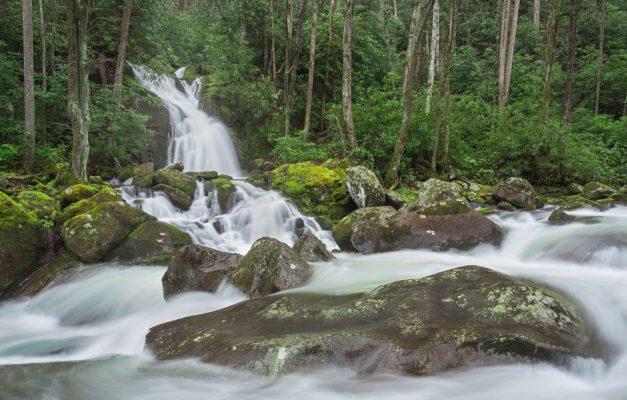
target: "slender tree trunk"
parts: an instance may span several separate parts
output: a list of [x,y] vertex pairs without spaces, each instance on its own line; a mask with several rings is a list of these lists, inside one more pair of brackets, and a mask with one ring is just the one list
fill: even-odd
[[604,33],[605,29],[606,9],[606,0],[601,0],[601,15],[599,35],[599,50],[597,70],[596,86],[595,97],[595,115],[598,115],[600,106],[600,95],[602,78],[602,74],[604,59]]
[[505,69],[505,79],[504,92],[503,107],[507,104],[509,96],[511,80],[514,53],[518,20],[520,0],[514,0],[514,7],[513,12],[511,18],[510,30],[509,35],[509,42],[507,50],[507,57]]
[[302,49],[302,43],[304,23],[306,18],[307,5],[308,1],[307,0],[303,0],[301,6],[297,23],[297,27],[295,41],[292,64],[291,69],[289,91],[290,89],[290,94],[291,104],[290,109],[293,110],[294,108],[294,97],[297,73],[300,61],[300,56]]
[[284,76],[284,95],[285,105],[284,103],[285,111],[285,136],[289,136],[291,129],[291,115],[289,93],[290,62],[290,52],[292,32],[292,0],[286,0],[285,6],[286,8],[286,24],[285,53]]
[[89,155],[89,139],[88,135],[91,120],[89,110],[89,91],[88,68],[87,33],[89,11],[88,0],[68,0],[67,5],[68,63],[68,109],[73,135],[73,141],[71,171],[74,177],[80,181],[87,181],[87,163]]
[[47,49],[46,42],[45,38],[47,29],[45,22],[43,5],[42,0],[38,0],[38,4],[40,21],[40,33],[41,51],[41,55],[42,87],[42,91],[45,92],[47,91]]
[[452,55],[455,49],[456,31],[455,21],[457,13],[456,4],[456,0],[450,0],[449,8],[450,16],[448,23],[447,46],[445,76],[444,75],[445,95],[445,107],[444,114],[445,134],[443,150],[442,164],[443,168],[448,168],[448,161],[450,137],[450,75]]
[[509,28],[509,14],[511,6],[511,0],[503,0],[503,7],[501,17],[501,26],[499,38],[498,65],[498,76],[499,98],[498,104],[501,109],[505,107],[504,97],[506,73],[507,47],[507,35]]
[[32,171],[35,155],[35,140],[36,136],[35,129],[35,103],[34,80],[33,41],[32,6],[32,0],[23,0],[23,57],[24,79],[24,138],[25,148],[23,162],[24,169],[28,171]]
[[106,59],[105,55],[103,51],[100,51],[98,55],[98,70],[101,83],[101,84],[106,85],[108,84],[107,80],[106,71]]
[[51,37],[50,60],[50,72],[52,76],[56,76],[56,62],[55,58],[57,33],[56,29],[57,21],[57,0],[52,0],[50,4],[52,15],[50,20],[51,30]]
[[318,0],[312,0],[312,14],[311,25],[310,48],[310,53],[308,77],[307,93],[304,128],[304,135],[306,139],[309,136],[313,95],[314,75],[316,52],[317,17],[318,11],[318,6],[317,4]]
[[534,0],[533,9],[533,24],[536,30],[539,29],[540,23],[540,15],[541,1],[539,0]]
[[321,130],[324,130],[324,126],[326,113],[326,103],[328,92],[330,76],[330,54],[333,48],[332,44],[333,34],[333,25],[334,7],[335,5],[334,0],[330,0],[329,5],[328,20],[327,43],[327,53],[325,59],[325,75],[322,89],[321,102],[321,112],[320,119],[321,127],[320,125]]
[[577,0],[570,0],[570,8],[569,25],[568,29],[569,33],[568,40],[568,56],[565,87],[564,104],[564,123],[571,123],[572,107],[572,91],[575,56],[576,25],[576,23],[578,8]]
[[403,80],[403,115],[401,127],[398,135],[395,147],[386,175],[385,180],[387,185],[392,185],[398,178],[398,172],[409,128],[412,109],[413,91],[413,79],[415,75],[416,59],[416,55],[420,33],[426,23],[428,15],[433,4],[433,0],[415,0],[414,3],[407,48]]
[[347,0],[343,39],[343,71],[342,88],[343,114],[347,137],[349,144],[352,149],[356,148],[357,146],[352,110],[352,25],[352,21],[354,4],[354,0]]
[[432,99],[435,77],[436,68],[440,64],[438,60],[439,46],[439,0],[434,1],[432,16],[431,42],[430,49],[430,56],[428,78],[428,86],[426,100],[425,112],[429,114]]
[[387,0],[382,0],[381,7],[382,15],[382,19],[384,34],[385,44],[387,51],[387,55],[388,69],[391,70],[393,66],[392,61],[392,56],[393,50],[391,47],[391,40],[389,31],[388,16],[388,11]]
[[125,64],[126,50],[128,42],[128,36],[130,27],[131,13],[133,4],[133,0],[125,0],[122,22],[118,47],[118,51],[116,65],[116,69],[114,78],[113,99],[116,103],[120,101],[121,91],[123,80],[123,75]]
[[395,19],[398,18],[398,11],[397,0],[393,0],[393,15]]
[[553,0],[551,9],[552,15],[552,20],[547,24],[545,57],[545,76],[544,83],[543,106],[542,121],[543,125],[541,138],[544,139],[546,126],[549,118],[549,110],[551,94],[552,74],[552,69],[554,61],[554,56],[556,45],[556,38],[559,20],[559,0]]
[[277,73],[276,50],[276,44],[275,11],[274,0],[270,0],[271,18],[271,52],[272,74],[272,78],[275,89],[277,86]]

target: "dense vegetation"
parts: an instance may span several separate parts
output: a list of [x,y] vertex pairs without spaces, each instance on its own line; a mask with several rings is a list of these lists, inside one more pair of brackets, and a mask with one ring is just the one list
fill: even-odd
[[[352,15],[352,114],[356,145],[351,146],[343,113],[342,89],[345,18],[352,1],[204,0],[126,0],[131,15],[126,60],[169,74],[182,65],[191,65],[187,76],[203,75],[206,107],[225,121],[233,130],[241,154],[245,159],[272,158],[281,163],[346,157],[369,166],[384,176],[395,148],[403,117],[406,56],[414,4],[430,3],[428,19],[414,33],[417,70],[410,89],[413,95],[408,134],[398,172],[405,181],[454,170],[465,176],[490,182],[502,176],[521,175],[538,184],[561,184],[598,180],[617,185],[625,184],[627,136],[627,40],[625,3],[617,0],[541,2],[540,23],[534,22],[534,1],[520,2],[507,105],[499,108],[499,39],[502,23],[502,1],[441,1],[436,19],[431,18],[433,1],[356,1]],[[145,161],[146,119],[135,106],[140,98],[156,104],[157,100],[138,86],[127,66],[119,100],[115,101],[113,79],[123,23],[124,0],[69,0],[89,7],[87,51],[91,109],[89,173],[107,176],[115,166]],[[35,171],[42,171],[57,163],[70,161],[72,134],[67,108],[68,76],[67,4],[53,0],[38,0],[33,8],[36,130]],[[25,153],[22,3],[0,0],[0,169],[13,171],[21,164]],[[316,28],[310,129],[305,129],[311,37],[314,24]],[[432,165],[436,125],[451,132],[447,150],[442,139]],[[433,74],[430,70],[433,31],[439,36],[439,52]],[[431,25],[436,20],[440,23],[437,32]],[[432,107],[426,113],[427,97]]]

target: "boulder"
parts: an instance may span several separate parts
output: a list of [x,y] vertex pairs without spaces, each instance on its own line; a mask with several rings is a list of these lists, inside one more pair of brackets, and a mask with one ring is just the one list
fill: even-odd
[[336,258],[317,237],[310,232],[304,232],[295,243],[292,248],[297,255],[306,262],[318,262],[322,261],[327,262]]
[[49,219],[55,211],[59,211],[59,203],[54,199],[43,193],[36,191],[22,191],[17,196],[17,200],[27,212],[31,212],[39,219]]
[[154,164],[150,162],[139,165],[134,168],[134,173],[132,177],[132,181],[133,185],[141,187],[152,187],[155,183],[154,168]]
[[13,281],[36,262],[43,253],[43,246],[41,238],[41,227],[35,215],[26,211],[23,206],[16,202],[9,196],[0,191],[0,294],[4,291]]
[[408,204],[405,209],[409,211],[410,210],[415,209],[434,204],[438,202],[461,198],[461,192],[462,188],[456,183],[443,181],[435,178],[431,178],[420,185],[417,195],[415,200]]
[[243,257],[239,254],[223,252],[199,245],[191,244],[183,247],[174,255],[165,274],[162,279],[164,294],[165,298],[187,291],[203,291],[214,292],[225,278],[230,268]]
[[576,183],[570,183],[567,187],[567,191],[569,195],[575,195],[582,194],[584,193],[584,189],[583,186]]
[[399,193],[394,191],[389,191],[387,192],[386,193],[386,201],[385,205],[391,206],[395,208],[395,209],[399,209],[403,207],[407,202],[405,198]]
[[76,184],[69,187],[62,191],[59,198],[62,208],[81,200],[91,197],[97,193],[102,189],[92,185],[80,184]]
[[[212,198],[211,194],[215,192],[215,197],[222,213],[227,213],[232,209],[236,202],[236,194],[237,190],[236,187],[231,180],[224,178],[218,178],[204,183],[205,191],[209,197],[207,202],[210,202]],[[206,205],[210,208],[210,203]]]
[[560,205],[560,209],[565,210],[571,210],[579,208],[595,208],[603,211],[606,207],[593,200],[591,200],[581,195],[573,195],[575,196],[570,196],[564,199]]
[[268,295],[280,291],[301,286],[313,275],[313,268],[303,260],[287,245],[273,238],[264,237],[256,241],[246,255],[235,265],[229,271],[228,275],[230,282],[251,297],[258,297]]
[[450,248],[469,249],[481,243],[498,243],[502,239],[503,233],[497,225],[479,212],[471,208],[465,199],[451,199],[421,207],[413,203],[396,212],[392,207],[379,207],[359,209],[347,216],[333,228],[333,236],[341,249],[348,251],[357,251],[363,253],[373,253],[407,249],[425,248],[438,251]]
[[122,196],[116,191],[110,188],[106,187],[94,195],[88,198],[75,202],[64,208],[61,212],[56,214],[54,218],[55,222],[59,225],[63,225],[68,220],[80,214],[83,214],[93,209],[99,205],[106,202],[110,202],[123,201]]
[[220,310],[165,323],[151,328],[146,338],[147,345],[160,360],[194,357],[209,363],[250,370],[267,375],[276,375],[306,369],[350,366],[360,373],[403,373],[417,375],[431,375],[458,368],[526,362],[546,362],[563,363],[567,356],[595,356],[594,347],[580,311],[573,302],[561,293],[478,266],[465,266],[420,279],[399,281],[381,286],[368,294],[330,295],[297,293],[271,296],[245,301]]
[[194,177],[187,175],[176,169],[166,169],[158,170],[155,174],[155,179],[157,184],[163,184],[180,190],[193,200],[196,188],[196,181]]
[[609,197],[616,192],[609,186],[602,183],[596,182],[590,182],[583,186],[583,195],[588,199],[593,200],[597,200]]
[[348,193],[358,208],[381,206],[385,204],[386,196],[385,191],[374,172],[363,166],[357,166],[346,169],[346,185]]
[[514,206],[508,202],[506,201],[499,201],[496,205],[496,206],[498,209],[511,212],[516,210]]
[[516,207],[522,208],[535,209],[537,206],[537,195],[535,190],[531,184],[526,179],[518,177],[511,177],[496,186],[492,195],[495,201],[505,201]]
[[575,221],[576,217],[568,214],[559,208],[552,211],[548,219],[548,225],[562,225],[570,223]]
[[181,172],[185,171],[184,170],[184,165],[182,162],[178,162],[167,166],[165,169],[170,169],[177,170]]
[[95,262],[100,260],[110,251],[119,246],[134,229],[140,225],[155,218],[124,202],[106,202],[85,213],[75,216],[64,223],[61,230],[61,234],[65,247],[85,262]]
[[121,245],[106,256],[107,260],[111,261],[130,262],[134,263],[149,262],[156,260],[163,261],[164,257],[170,256],[182,247],[192,243],[191,237],[177,227],[163,222],[153,220],[144,223],[131,232]]
[[185,174],[195,177],[196,179],[207,180],[211,180],[217,178],[219,176],[218,172],[214,171],[202,171],[200,172],[188,172]]
[[164,193],[165,195],[173,205],[183,210],[188,210],[191,206],[193,201],[187,194],[180,190],[170,186],[163,184],[158,184],[152,189],[155,191],[159,191]]

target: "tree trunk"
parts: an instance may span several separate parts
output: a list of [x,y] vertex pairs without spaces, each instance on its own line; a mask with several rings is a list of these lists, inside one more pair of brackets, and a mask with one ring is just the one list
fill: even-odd
[[23,161],[24,169],[28,171],[32,171],[35,155],[35,140],[36,136],[35,129],[35,104],[34,81],[33,41],[32,6],[32,0],[23,0],[23,57],[24,79],[24,138],[25,148]]
[[325,75],[322,89],[321,104],[320,126],[321,130],[324,130],[324,126],[326,111],[326,103],[328,91],[330,76],[330,54],[332,49],[333,29],[334,0],[330,0],[329,5],[328,21],[327,42],[327,54],[325,58]]
[[284,76],[284,96],[285,118],[285,136],[289,136],[291,129],[291,115],[289,94],[290,58],[290,52],[292,32],[292,0],[286,0],[285,7],[286,5],[286,24],[285,53]]
[[499,98],[498,103],[500,109],[504,108],[505,104],[502,100],[504,94],[506,62],[507,58],[507,35],[509,28],[509,13],[511,5],[511,0],[503,0],[503,7],[501,17],[501,25],[499,39],[498,62],[498,76]]
[[47,30],[44,17],[44,12],[42,0],[38,0],[39,13],[40,21],[40,31],[41,53],[41,60],[42,82],[42,91],[45,92],[47,91],[47,51],[45,36]]
[[275,11],[274,0],[270,0],[271,18],[271,52],[272,74],[272,78],[275,89],[277,86],[277,74],[276,51],[276,41],[275,18]]
[[133,0],[125,0],[124,11],[123,15],[119,41],[115,75],[114,78],[113,99],[115,102],[119,102],[121,94],[121,90],[123,81],[123,75],[125,64],[126,49],[127,47],[131,16],[131,12],[133,4]]
[[597,70],[596,86],[595,97],[595,115],[598,115],[599,111],[600,103],[600,95],[602,76],[602,72],[604,60],[604,33],[605,29],[606,9],[606,0],[601,0],[601,15],[599,37],[599,50]]
[[445,104],[444,116],[445,132],[444,144],[443,148],[442,167],[447,169],[448,165],[448,160],[450,136],[450,75],[452,55],[455,48],[456,33],[455,22],[456,15],[457,13],[455,0],[450,0],[449,8],[450,16],[448,23],[447,45],[446,62],[446,68],[444,68]]
[[543,104],[542,123],[543,125],[541,138],[543,143],[545,135],[546,124],[548,123],[551,92],[552,76],[552,69],[554,61],[554,56],[556,45],[556,36],[558,28],[559,18],[559,0],[553,0],[551,12],[552,12],[552,20],[548,24],[546,34],[545,63],[545,74],[544,85]]
[[435,77],[436,67],[440,64],[438,60],[439,46],[439,0],[434,1],[432,16],[431,42],[430,47],[430,56],[428,78],[428,86],[426,100],[425,112],[429,114],[432,99]]
[[569,25],[568,29],[569,33],[568,40],[568,57],[566,75],[564,103],[564,123],[571,123],[572,107],[572,91],[575,56],[576,23],[578,8],[577,0],[570,0],[570,10]]
[[304,24],[306,17],[307,4],[308,2],[307,0],[303,0],[301,6],[297,23],[297,29],[296,33],[293,57],[291,69],[289,91],[290,89],[290,96],[291,102],[290,109],[293,110],[294,97],[296,81],[296,78],[300,60],[300,56],[302,49],[302,41]]
[[395,19],[398,18],[398,11],[397,0],[393,0],[393,15]]
[[56,32],[57,18],[57,0],[52,0],[50,4],[52,15],[50,20],[51,32],[51,37],[50,60],[50,72],[52,76],[56,76],[56,63],[55,59],[56,45],[57,30]]
[[89,155],[89,139],[88,134],[91,121],[89,111],[89,91],[88,68],[87,37],[88,19],[89,15],[88,0],[68,0],[67,7],[68,62],[68,109],[73,135],[73,141],[71,170],[74,177],[80,181],[87,181],[87,163]]
[[539,0],[534,0],[533,9],[533,24],[536,29],[539,29],[540,23],[540,15],[541,1]]
[[352,110],[352,24],[352,20],[354,4],[354,0],[347,0],[343,39],[343,69],[342,90],[343,114],[347,138],[351,149],[357,148],[357,145]]
[[403,115],[401,127],[399,132],[394,150],[386,175],[385,180],[387,185],[392,185],[398,178],[398,171],[408,132],[412,109],[413,91],[413,79],[415,75],[416,55],[420,33],[423,28],[430,10],[433,5],[433,0],[415,0],[414,3],[407,48],[403,80]]
[[509,34],[509,42],[507,52],[507,56],[505,70],[505,79],[504,92],[503,107],[507,104],[509,96],[511,79],[513,59],[515,46],[520,0],[514,0],[514,9],[512,15],[510,27],[511,27]]
[[313,96],[314,72],[315,67],[316,49],[317,19],[318,9],[317,0],[312,0],[312,16],[311,25],[310,48],[310,53],[308,77],[307,93],[304,128],[304,137],[307,138],[309,134],[310,129],[311,115]]

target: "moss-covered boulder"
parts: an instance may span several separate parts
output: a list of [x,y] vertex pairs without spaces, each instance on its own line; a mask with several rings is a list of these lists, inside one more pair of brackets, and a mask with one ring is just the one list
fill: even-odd
[[66,207],[60,212],[55,214],[54,219],[56,223],[60,226],[68,220],[78,215],[83,214],[93,209],[99,205],[106,202],[112,202],[123,201],[122,196],[112,188],[104,187],[96,194],[88,198],[73,203]]
[[357,166],[346,169],[346,184],[347,190],[353,201],[359,208],[381,206],[385,204],[386,199],[386,195],[385,191],[374,172],[363,166]]
[[167,270],[162,279],[164,294],[166,298],[183,292],[192,291],[204,291],[213,292],[217,290],[219,286],[226,277],[229,270],[234,265],[243,257],[240,254],[223,252],[199,245],[191,244],[180,249],[174,256],[171,261]]
[[335,259],[335,257],[317,237],[310,232],[304,232],[294,244],[292,248],[297,255],[306,262],[319,262],[323,261],[326,262]]
[[343,250],[365,253],[374,253],[405,249],[414,249],[425,248],[437,251],[450,248],[469,249],[481,243],[497,243],[502,239],[503,233],[497,225],[479,212],[472,209],[464,199],[450,199],[426,206],[420,207],[414,204],[397,211],[390,207],[375,207],[356,210],[334,226],[332,233],[335,240]]
[[237,190],[235,185],[231,180],[224,178],[218,178],[204,183],[205,191],[209,197],[207,202],[211,202],[215,198],[219,206],[222,213],[227,213],[232,209],[236,202],[236,194]]
[[76,184],[69,187],[62,191],[59,197],[60,202],[62,207],[66,207],[71,204],[79,201],[93,196],[101,190],[101,188],[93,185],[81,184]]
[[261,374],[274,375],[306,369],[351,366],[360,373],[404,373],[416,375],[431,375],[458,368],[526,362],[548,362],[563,363],[567,356],[595,356],[594,347],[581,312],[571,299],[558,292],[477,266],[465,266],[420,279],[400,281],[381,286],[371,293],[346,295],[286,294],[253,299],[210,313],[188,317],[151,328],[146,339],[147,346],[162,360],[193,357],[205,362],[254,371]]
[[571,210],[579,208],[595,208],[601,210],[607,209],[605,206],[593,200],[587,198],[581,195],[573,195],[575,196],[570,196],[564,199],[563,200],[560,205],[560,209],[565,210]]
[[575,195],[582,194],[584,193],[584,189],[583,186],[573,182],[568,185],[566,189],[568,194],[571,195]]
[[55,212],[59,210],[60,205],[56,200],[41,192],[35,191],[24,191],[17,194],[17,199],[20,204],[26,211],[31,212],[39,219],[49,219]]
[[610,197],[611,195],[615,193],[614,189],[607,185],[599,182],[590,182],[583,186],[583,196],[591,200],[597,200]]
[[154,164],[150,162],[139,165],[134,168],[134,172],[132,177],[132,181],[133,185],[141,187],[150,187],[154,185],[156,181],[154,174]]
[[9,196],[0,191],[0,294],[4,291],[11,283],[15,279],[36,262],[43,253],[43,247],[41,237],[41,227],[35,215],[26,211],[23,206],[16,202]]
[[562,210],[558,208],[553,211],[550,215],[548,219],[548,224],[553,225],[562,225],[570,223],[575,221],[576,217],[568,214]]
[[493,199],[497,202],[501,201],[505,201],[519,208],[533,209],[537,207],[537,194],[534,188],[526,179],[518,177],[511,177],[496,186],[492,195]]
[[86,213],[75,216],[64,223],[62,227],[61,234],[65,247],[85,262],[98,262],[110,251],[119,246],[134,229],[140,225],[155,218],[134,207],[123,202],[105,202]]
[[387,191],[386,194],[386,200],[385,205],[387,205],[396,208],[394,209],[399,209],[403,207],[407,202],[406,198],[401,194],[395,191]]
[[270,172],[270,182],[269,187],[280,192],[296,204],[300,211],[310,215],[316,216],[323,227],[328,228],[338,221],[354,209],[354,205],[346,188],[345,178],[346,180],[345,164],[340,161],[329,161],[321,165],[310,162],[283,165]]
[[272,238],[264,237],[256,241],[246,255],[235,265],[230,270],[228,276],[230,282],[251,297],[265,296],[280,291],[301,286],[310,278],[313,273],[312,267],[299,257],[288,245]]
[[195,177],[196,179],[205,180],[210,180],[218,178],[219,174],[215,171],[210,171],[190,172],[192,171],[185,173],[188,175]]
[[610,196],[612,203],[617,204],[623,205],[627,205],[627,193],[616,192]]
[[182,247],[192,243],[191,237],[177,227],[163,222],[153,220],[144,223],[131,232],[122,244],[106,255],[105,259],[111,261],[129,262],[134,263],[150,262],[157,259],[163,260],[165,256],[171,256]]
[[165,195],[173,205],[183,210],[187,210],[191,207],[193,200],[187,194],[180,190],[170,186],[163,184],[158,184],[152,189],[155,191],[163,192]]
[[157,184],[163,184],[177,189],[182,191],[193,200],[196,189],[196,182],[195,178],[184,173],[176,169],[166,169],[158,170],[155,174],[155,179]]
[[408,211],[409,211],[434,204],[438,202],[452,200],[461,198],[462,189],[457,183],[443,181],[435,178],[432,178],[419,185],[415,200],[412,201],[403,208]]
[[515,207],[513,205],[506,201],[499,201],[496,205],[497,208],[504,211],[508,211],[511,212],[516,211]]

